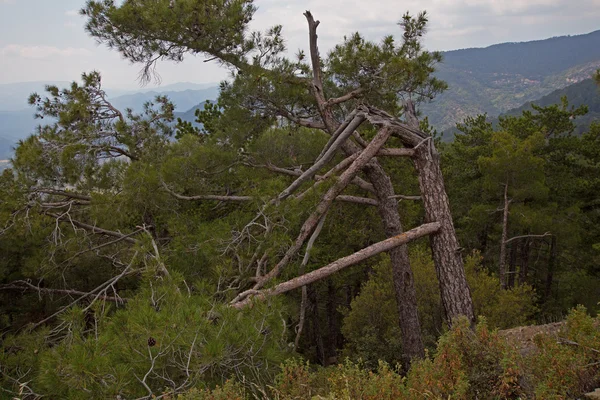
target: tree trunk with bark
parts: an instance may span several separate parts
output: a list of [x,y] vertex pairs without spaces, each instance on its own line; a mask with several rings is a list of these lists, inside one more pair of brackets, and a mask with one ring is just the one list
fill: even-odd
[[327,337],[326,360],[326,365],[337,364],[337,336],[339,331],[337,321],[337,312],[336,291],[331,278],[327,282],[327,293],[326,314],[327,326],[328,330]]
[[[411,359],[424,357],[424,351],[414,285],[407,246],[400,246],[393,249],[389,252],[393,274],[394,285],[399,314],[399,325],[402,333],[403,357],[404,368],[408,368]],[[397,205],[391,196],[395,194],[390,178],[375,158],[364,168],[367,176],[374,188],[378,203],[378,209],[381,216],[386,235],[390,238],[400,234],[403,232]],[[307,11],[305,15],[309,28],[309,37],[311,60],[313,71],[312,91],[316,100],[322,119],[327,130],[333,135],[339,128],[339,124],[334,117],[330,104],[324,96],[321,69],[317,39],[317,29],[319,22],[315,21],[311,13]],[[348,156],[360,150],[354,143],[348,141],[341,147]]]
[[422,146],[417,149],[413,158],[418,175],[421,194],[425,210],[425,222],[437,221],[441,225],[440,230],[434,234],[430,236],[430,241],[439,284],[443,307],[447,321],[451,324],[456,317],[465,316],[474,324],[475,318],[470,289],[467,282],[462,257],[451,214],[449,203],[439,162],[439,155],[432,141],[430,141],[429,146]]
[[510,200],[508,198],[508,183],[505,184],[504,197],[503,217],[502,228],[502,233],[500,247],[499,272],[499,277],[502,289],[506,289],[506,278],[505,274],[506,260],[506,250],[508,237],[508,221]]
[[406,103],[405,112],[409,124],[403,123],[396,118],[383,111],[370,106],[363,105],[358,108],[364,111],[369,122],[379,127],[389,126],[406,147],[412,148],[414,152],[412,157],[418,176],[422,200],[424,205],[426,222],[434,221],[440,224],[440,229],[430,237],[433,256],[440,287],[443,308],[446,318],[450,324],[459,316],[465,316],[474,323],[475,319],[470,291],[465,275],[463,262],[451,215],[448,198],[440,165],[440,157],[436,149],[431,136],[424,133],[419,129],[413,106],[410,101]]
[[[392,276],[399,315],[403,349],[402,362],[404,370],[408,370],[412,359],[425,357],[417,305],[416,292],[407,246],[401,245],[389,251],[392,267]],[[384,225],[386,237],[393,237],[403,232],[396,200],[393,198],[394,192],[391,180],[379,164],[375,164],[366,166],[365,171],[369,180],[374,186],[378,200],[378,210]]]
[[521,245],[521,263],[519,271],[519,284],[522,285],[526,283],[528,274],[529,264],[529,257],[531,241],[528,237],[524,239]]

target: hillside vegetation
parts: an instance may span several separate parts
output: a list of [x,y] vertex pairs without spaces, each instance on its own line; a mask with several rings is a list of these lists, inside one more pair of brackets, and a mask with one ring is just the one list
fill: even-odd
[[448,83],[449,88],[432,102],[422,106],[423,115],[428,116],[430,123],[439,130],[448,129],[467,117],[485,113],[491,117],[495,117],[511,109],[516,108],[527,102],[536,100],[556,90],[591,77],[593,72],[600,66],[600,30],[584,35],[558,37],[545,40],[520,43],[506,43],[479,49],[465,49],[443,53],[444,59],[435,75]]
[[[304,13],[311,53],[288,56],[281,26],[262,33],[248,31],[256,8],[250,0],[123,1],[89,0],[82,11],[89,34],[151,74],[158,59],[182,63],[188,56],[204,56],[230,71],[230,80],[220,83],[218,98],[193,111],[201,128],[181,118],[167,96],[156,95],[139,110],[132,110],[107,95],[100,71],[83,72],[80,79],[64,86],[52,85],[28,98],[41,126],[17,144],[10,167],[0,172],[0,399],[325,400],[563,400],[577,398],[600,384],[600,123],[593,123],[577,136],[575,122],[589,111],[587,105],[572,106],[567,100],[500,118],[495,126],[484,114],[464,119],[453,142],[441,142],[425,119],[419,119],[417,104],[442,93],[447,85],[433,74],[442,54],[425,50],[421,43],[429,22],[427,13],[405,14],[399,24],[401,32],[374,43],[358,33],[344,37],[329,53],[320,53],[318,37],[326,28],[308,11]],[[507,329],[564,320],[529,343],[531,329]],[[573,90],[596,105],[587,81]],[[568,68],[582,74],[589,61]],[[566,66],[562,59],[553,72]]]

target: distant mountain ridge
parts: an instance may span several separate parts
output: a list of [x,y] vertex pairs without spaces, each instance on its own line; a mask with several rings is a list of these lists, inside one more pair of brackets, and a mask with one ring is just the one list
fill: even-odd
[[[27,82],[19,84],[6,84],[0,85],[0,161],[10,158],[12,154],[12,149],[18,141],[32,134],[41,121],[34,119],[35,110],[27,104],[27,99],[33,91],[43,95],[45,86],[49,84],[63,88],[69,86],[70,82]],[[154,100],[157,95],[166,95],[175,105],[175,117],[182,116],[186,120],[195,121],[194,112],[198,105],[203,105],[206,100],[215,101],[218,96],[219,87],[215,85],[206,87],[209,84],[189,84],[193,87],[201,87],[201,89],[176,90],[183,88],[184,83],[164,86],[174,90],[163,91],[155,88],[118,96],[111,95],[111,93],[120,93],[124,92],[117,89],[107,89],[108,99],[116,107],[123,110],[129,108],[137,112],[142,112],[144,103]],[[186,117],[186,112],[191,115]],[[9,99],[8,103],[3,101]]]
[[[516,108],[528,102],[537,100],[559,89],[586,80],[600,65],[600,30],[583,35],[555,37],[549,39],[518,43],[504,43],[482,48],[466,49],[444,52],[444,62],[438,66],[437,77],[449,83],[449,90],[436,98],[433,102],[421,105],[420,110],[433,126],[441,131],[452,127],[466,117],[486,113],[492,118]],[[27,82],[20,84],[0,84],[0,159],[6,159],[12,152],[10,148],[20,139],[32,133],[38,122],[33,119],[33,110],[27,106],[27,98],[31,92],[36,91],[41,94],[48,83],[64,88],[70,82]],[[176,116],[193,123],[195,110],[202,107],[206,100],[215,101],[218,95],[217,85],[182,82],[158,87],[135,90],[106,89],[110,100],[118,109],[131,108],[140,112],[144,103],[151,100],[157,95],[167,95],[176,106]]]
[[486,113],[493,117],[569,85],[589,78],[594,71],[600,67],[600,30],[583,35],[555,37],[549,39],[518,43],[503,43],[484,48],[456,50],[443,53],[445,61],[438,66],[437,77],[447,82],[450,88],[432,102],[421,106],[422,113],[429,117],[429,122],[440,131],[454,126],[468,116]]
[[211,87],[206,89],[194,90],[190,89],[182,91],[150,91],[120,96],[110,100],[113,105],[119,109],[123,109],[130,108],[134,110],[141,110],[144,104],[149,101],[153,101],[157,95],[166,96],[174,103],[176,112],[185,112],[197,105],[207,100],[214,100],[218,97],[219,87]]

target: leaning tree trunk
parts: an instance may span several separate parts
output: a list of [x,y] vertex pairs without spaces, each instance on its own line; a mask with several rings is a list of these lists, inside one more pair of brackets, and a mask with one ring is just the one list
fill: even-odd
[[359,109],[364,111],[368,120],[375,125],[380,127],[387,126],[394,129],[394,133],[406,147],[413,148],[414,153],[412,158],[418,175],[421,195],[425,211],[426,222],[435,222],[440,224],[440,229],[430,236],[431,245],[436,272],[438,278],[443,309],[448,323],[452,324],[454,319],[460,316],[465,316],[474,324],[475,319],[471,295],[465,274],[463,261],[450,210],[449,202],[440,165],[440,157],[435,147],[433,138],[420,130],[413,103],[409,100],[405,104],[405,116],[408,123],[403,123],[385,112],[369,106],[360,106]]
[[[409,258],[407,245],[401,245],[389,251],[392,267],[392,274],[399,315],[403,349],[402,362],[404,369],[408,370],[411,359],[423,358],[425,354],[420,327],[415,287]],[[367,176],[375,189],[378,202],[378,210],[384,225],[386,237],[393,237],[403,232],[397,204],[394,198],[394,190],[390,179],[378,162],[364,168]]]
[[450,211],[449,203],[439,162],[439,156],[432,141],[430,139],[428,145],[417,146],[413,159],[418,175],[421,194],[425,210],[425,216],[426,222],[438,222],[442,225],[438,232],[430,236],[432,251],[438,279],[443,307],[447,321],[451,324],[455,318],[462,315],[474,323],[475,319],[470,290],[465,275],[464,266]]

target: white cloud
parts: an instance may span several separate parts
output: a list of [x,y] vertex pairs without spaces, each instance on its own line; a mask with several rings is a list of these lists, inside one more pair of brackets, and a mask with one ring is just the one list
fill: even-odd
[[76,48],[70,47],[64,48],[60,48],[52,46],[26,46],[15,44],[11,44],[0,48],[0,55],[8,57],[10,56],[31,59],[41,59],[56,56],[68,57],[73,56],[88,56],[92,54],[90,50],[83,48]]
[[65,12],[65,15],[69,17],[78,17],[79,15],[79,10],[77,9],[72,9],[74,10],[69,10]]

